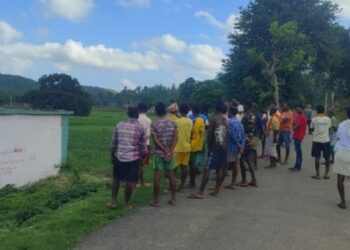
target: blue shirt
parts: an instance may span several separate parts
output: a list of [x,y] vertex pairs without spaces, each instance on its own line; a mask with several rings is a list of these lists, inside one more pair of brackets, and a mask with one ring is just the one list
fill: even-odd
[[236,153],[240,151],[239,145],[240,146],[243,148],[245,143],[245,132],[243,126],[240,121],[236,118],[235,117],[229,119],[228,134],[228,152],[231,153]]
[[[205,125],[207,126],[209,125],[209,121],[207,116],[201,113],[200,115],[199,113],[199,117],[203,119],[205,121]],[[187,116],[187,117],[193,121],[196,117],[193,113],[192,113]]]

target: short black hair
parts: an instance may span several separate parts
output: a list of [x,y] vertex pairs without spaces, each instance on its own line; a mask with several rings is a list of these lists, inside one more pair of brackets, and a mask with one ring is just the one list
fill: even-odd
[[275,114],[277,112],[277,108],[275,107],[271,107],[270,110],[270,115]]
[[184,103],[182,104],[180,104],[179,109],[180,114],[185,115],[187,115],[190,109],[189,105]]
[[223,101],[218,100],[217,102],[216,100],[215,107],[215,111],[219,113],[225,113],[226,109],[226,107]]
[[155,106],[155,110],[156,114],[158,117],[165,116],[166,114],[166,105],[164,103],[160,102],[158,102]]
[[192,107],[192,113],[197,115],[198,113],[199,115],[200,111],[199,105],[196,104],[192,104],[191,109]]
[[347,109],[347,116],[350,120],[350,105]]
[[139,115],[139,113],[138,108],[134,107],[129,107],[128,110],[127,114],[129,118],[131,118],[138,119]]
[[293,107],[295,108],[302,108],[300,109],[304,110],[304,106],[302,104],[298,104]]
[[148,106],[143,102],[142,102],[138,104],[138,109],[140,113],[147,113],[148,109]]
[[325,112],[325,107],[322,105],[318,105],[320,106],[317,106],[316,110],[318,114],[321,114]]
[[234,116],[236,116],[238,112],[238,111],[237,107],[231,106],[229,109],[229,113],[233,115]]

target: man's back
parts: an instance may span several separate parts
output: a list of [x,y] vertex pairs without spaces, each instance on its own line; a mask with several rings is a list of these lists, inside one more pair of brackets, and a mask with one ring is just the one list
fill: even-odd
[[213,116],[212,116],[209,121],[208,138],[208,149],[211,151],[226,151],[227,143],[228,122],[227,121],[222,114],[217,114]]
[[152,122],[150,118],[145,114],[140,114],[138,120],[140,123],[144,128],[146,132],[147,141],[147,145],[150,145],[150,141],[149,136],[150,138],[151,124]]
[[[157,137],[157,138],[164,147],[168,150],[171,148],[173,143],[177,126],[175,122],[166,117],[162,117],[152,122],[151,127],[151,134]],[[164,156],[164,154],[162,150],[155,145],[155,147],[154,154],[160,156]]]
[[178,140],[177,144],[175,148],[175,152],[190,152],[191,150],[191,142],[192,122],[189,118],[185,117],[181,117],[176,120],[176,121],[178,133]]
[[119,161],[123,162],[127,162],[136,160],[140,158],[140,153],[146,153],[146,135],[145,130],[141,124],[139,123],[137,119],[130,119],[127,121],[119,122],[116,127],[116,132],[112,142],[112,144],[116,144],[117,148],[116,155]]
[[314,128],[313,137],[314,138],[313,141],[323,143],[329,142],[329,129],[331,128],[332,122],[331,124],[331,119],[328,117],[323,115],[319,115],[312,119],[311,127]]
[[203,150],[203,146],[205,138],[205,122],[203,118],[199,117],[195,117],[193,121],[192,135],[191,142],[191,151],[194,152],[200,151]]

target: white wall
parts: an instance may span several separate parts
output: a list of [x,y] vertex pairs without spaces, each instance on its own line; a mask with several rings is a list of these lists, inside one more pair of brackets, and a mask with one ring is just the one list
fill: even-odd
[[55,166],[61,163],[61,148],[62,144],[61,127],[61,116],[17,115],[0,115],[0,188],[8,184],[13,184],[17,186],[22,186],[39,180],[57,174],[58,170]]

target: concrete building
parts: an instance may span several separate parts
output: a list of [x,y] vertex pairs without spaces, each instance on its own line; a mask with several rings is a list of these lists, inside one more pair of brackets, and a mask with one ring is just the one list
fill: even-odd
[[12,184],[18,187],[26,185],[51,176],[57,175],[59,170],[57,167],[66,160],[67,155],[68,137],[68,116],[73,112],[63,111],[45,111],[29,110],[7,109],[0,109],[0,188],[8,184]]

